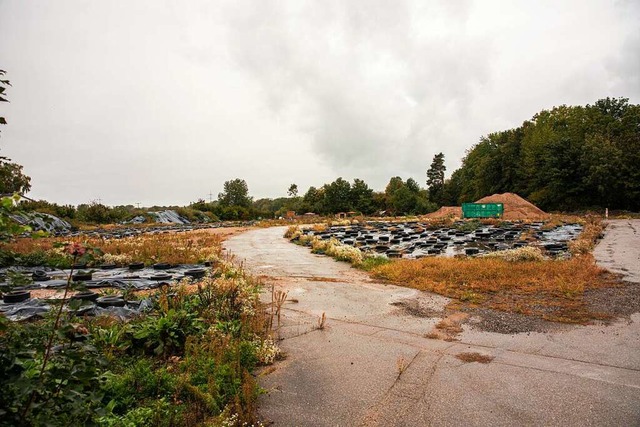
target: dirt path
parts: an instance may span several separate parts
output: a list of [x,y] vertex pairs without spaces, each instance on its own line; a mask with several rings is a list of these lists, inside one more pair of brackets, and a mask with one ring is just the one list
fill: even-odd
[[[250,230],[227,240],[225,247],[244,260],[250,270],[289,294],[283,310],[280,345],[287,353],[287,359],[277,364],[275,371],[261,377],[261,385],[270,392],[261,397],[261,414],[278,426],[335,426],[372,425],[388,426],[521,425],[638,425],[640,421],[640,313],[609,326],[559,327],[554,332],[507,335],[478,331],[469,326],[480,319],[471,319],[460,334],[449,335],[454,341],[424,338],[445,315],[441,310],[447,302],[445,298],[415,290],[372,282],[367,275],[326,257],[311,254],[307,249],[288,243],[282,236],[284,228]],[[470,353],[493,357],[490,363],[465,362],[457,357]],[[324,329],[318,329],[318,320],[324,311],[327,318]],[[449,317],[446,323],[455,331],[457,318]]]

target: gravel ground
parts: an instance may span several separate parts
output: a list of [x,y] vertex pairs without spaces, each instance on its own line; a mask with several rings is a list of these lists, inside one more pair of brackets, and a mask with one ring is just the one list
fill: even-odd
[[467,322],[470,325],[474,328],[482,331],[505,334],[512,334],[534,332],[548,332],[561,330],[564,325],[547,321],[535,316],[531,316],[514,313],[510,313],[487,309],[466,309],[462,311],[468,312],[471,316]]

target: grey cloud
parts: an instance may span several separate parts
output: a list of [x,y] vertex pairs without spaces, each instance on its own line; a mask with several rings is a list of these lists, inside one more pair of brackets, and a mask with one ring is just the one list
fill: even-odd
[[220,190],[225,179],[245,178],[254,197],[282,197],[291,181],[303,189],[340,177],[361,178],[381,190],[391,176],[413,177],[422,183],[434,153],[445,152],[449,173],[458,165],[465,151],[485,133],[519,125],[539,110],[561,104],[585,104],[607,96],[628,96],[634,104],[640,102],[640,10],[638,1],[571,0],[563,1],[423,1],[415,0],[237,1],[233,0],[180,2],[153,0],[95,2],[60,0],[49,2],[5,0],[0,3],[0,67],[7,70],[13,83],[10,106],[0,106],[9,123],[0,142],[3,152],[23,164],[33,178],[33,196],[76,203],[100,197],[108,203],[181,204]]
[[450,122],[464,123],[468,116],[468,105],[475,86],[484,84],[489,77],[490,45],[481,38],[461,37],[450,31],[439,33],[444,19],[453,19],[455,28],[464,29],[467,7],[450,8],[447,2],[432,3],[434,7],[420,8],[420,2],[396,2],[392,8],[387,2],[333,2],[294,4],[291,8],[278,3],[263,2],[258,8],[243,8],[231,23],[233,48],[239,65],[261,82],[274,112],[280,114],[295,104],[304,104],[303,117],[292,114],[291,121],[303,123],[302,129],[313,134],[316,151],[333,165],[336,171],[349,171],[352,176],[376,166],[387,176],[413,171],[424,165],[452,133],[447,127]]

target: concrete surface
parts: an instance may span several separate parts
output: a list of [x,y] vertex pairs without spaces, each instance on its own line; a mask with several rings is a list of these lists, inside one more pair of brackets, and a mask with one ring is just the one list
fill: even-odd
[[633,219],[631,220],[613,220],[607,221],[607,226],[604,238],[594,250],[594,255],[599,265],[608,269],[613,272],[622,274],[625,280],[633,282],[640,283],[640,219]]
[[[640,425],[640,313],[611,325],[561,326],[555,332],[506,335],[473,330],[467,325],[454,343],[424,337],[440,319],[437,314],[447,302],[446,298],[420,291],[373,282],[368,275],[327,257],[316,255],[283,239],[284,227],[248,231],[225,242],[226,248],[245,261],[248,270],[289,293],[287,298],[296,300],[284,304],[279,344],[288,357],[275,365],[276,370],[260,378],[261,385],[269,391],[260,400],[260,414],[277,426],[486,426],[561,425],[565,426]],[[433,317],[414,317],[392,303],[412,301],[430,309]],[[493,356],[491,363],[463,363],[456,355],[470,352]],[[319,318],[324,311],[327,317],[324,329],[317,328]],[[600,245],[607,244],[608,234]],[[614,254],[618,243],[612,243]]]

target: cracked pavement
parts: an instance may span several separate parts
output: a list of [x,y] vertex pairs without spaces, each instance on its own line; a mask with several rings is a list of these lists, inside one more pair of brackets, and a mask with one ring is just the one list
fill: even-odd
[[[283,305],[279,345],[287,354],[286,360],[276,363],[274,371],[260,377],[261,386],[268,392],[260,397],[260,416],[278,426],[483,426],[562,425],[567,426],[640,425],[640,314],[636,313],[609,325],[560,325],[552,332],[534,332],[509,335],[479,331],[466,323],[455,341],[448,342],[424,337],[445,314],[437,315],[449,300],[438,295],[372,281],[367,274],[324,256],[311,254],[308,249],[294,245],[282,238],[285,227],[250,230],[225,242],[225,247],[245,262],[245,267],[270,285],[288,292],[288,301]],[[595,251],[611,250],[615,259],[617,251],[624,250],[626,260],[633,260],[640,250],[639,236],[625,237],[621,248],[618,233],[629,234],[622,226],[612,227]],[[415,316],[397,307],[407,300],[429,308],[432,317]],[[494,357],[490,363],[465,363],[454,356],[462,353],[476,353]],[[630,280],[638,279],[631,266],[621,265]],[[318,329],[317,324],[322,313],[326,314],[325,328]],[[640,222],[633,225],[640,230]]]

